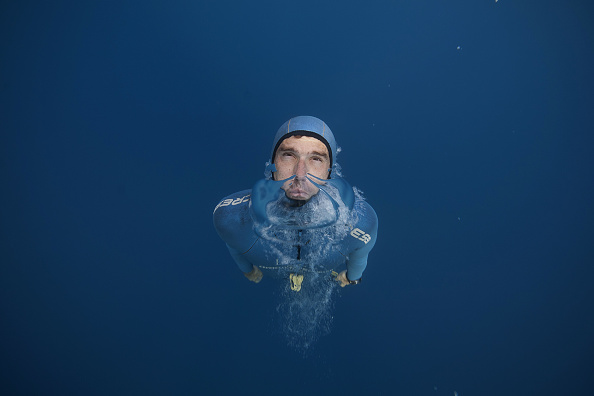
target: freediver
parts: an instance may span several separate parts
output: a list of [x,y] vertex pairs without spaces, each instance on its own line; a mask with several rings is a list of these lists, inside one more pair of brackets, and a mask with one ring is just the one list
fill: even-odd
[[290,279],[291,288],[298,291],[304,276],[310,273],[333,275],[341,287],[358,284],[367,265],[368,255],[376,242],[378,221],[375,211],[346,181],[338,176],[336,160],[337,146],[333,133],[322,120],[309,116],[299,116],[289,120],[280,127],[274,139],[270,161],[267,165],[267,178],[259,182],[250,190],[244,190],[228,196],[215,207],[213,219],[216,230],[227,246],[229,251],[239,268],[250,281],[259,283],[264,275],[279,278]]

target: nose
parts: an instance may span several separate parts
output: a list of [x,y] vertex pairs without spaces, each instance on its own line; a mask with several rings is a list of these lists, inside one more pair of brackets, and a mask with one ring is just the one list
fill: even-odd
[[304,159],[300,159],[297,164],[296,170],[295,173],[296,177],[301,178],[305,178],[305,177],[307,173],[307,167]]

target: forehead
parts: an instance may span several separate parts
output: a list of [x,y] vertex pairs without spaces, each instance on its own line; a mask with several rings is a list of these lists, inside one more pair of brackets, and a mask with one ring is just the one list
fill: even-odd
[[306,136],[291,136],[283,141],[279,147],[278,151],[290,149],[293,150],[306,153],[307,152],[315,152],[328,155],[328,151],[326,145],[322,142],[314,137]]

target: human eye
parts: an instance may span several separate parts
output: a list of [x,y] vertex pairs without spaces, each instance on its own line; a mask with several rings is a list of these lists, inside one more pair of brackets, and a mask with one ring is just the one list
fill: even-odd
[[284,161],[291,161],[293,160],[295,156],[293,152],[289,151],[284,151],[280,153],[280,159]]

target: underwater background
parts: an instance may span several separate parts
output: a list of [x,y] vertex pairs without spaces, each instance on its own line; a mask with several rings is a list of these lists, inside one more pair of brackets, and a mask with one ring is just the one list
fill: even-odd
[[[4,395],[137,395],[242,394],[267,395],[590,395],[594,355],[594,112],[594,15],[591,2],[542,0],[276,1],[10,1],[0,5],[0,393]],[[323,318],[288,331],[286,325],[293,320],[278,282],[265,278],[259,285],[246,281],[213,228],[212,211],[224,196],[249,188],[262,177],[276,129],[291,116],[312,115],[327,122],[343,150],[337,158],[347,181],[362,190],[379,217],[378,239],[360,285],[333,290],[331,298],[312,297],[299,303],[325,309]],[[305,348],[299,337],[313,335],[314,342]]]

